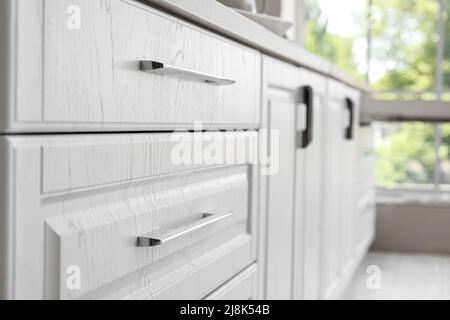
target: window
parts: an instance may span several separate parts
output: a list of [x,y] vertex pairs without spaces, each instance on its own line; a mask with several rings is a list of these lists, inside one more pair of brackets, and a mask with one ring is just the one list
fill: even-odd
[[[366,78],[377,91],[374,97],[387,110],[391,110],[394,103],[399,100],[414,100],[415,107],[422,105],[425,109],[430,105],[422,102],[432,103],[437,100],[450,101],[450,0],[351,0],[344,2],[329,0],[303,0],[305,13],[303,42],[307,49],[332,61],[343,69],[360,78]],[[377,159],[376,168],[376,180],[379,187],[385,190],[410,190],[431,191],[436,194],[446,190],[450,198],[450,123],[444,124],[417,122],[385,122],[375,124],[375,139]]]
[[440,169],[439,182],[441,187],[443,191],[450,191],[450,124],[446,124],[441,126],[441,142],[439,150],[440,164]]
[[380,96],[386,98],[407,98],[412,99],[421,98],[426,99],[435,98],[435,87],[437,36],[436,23],[439,11],[439,6],[436,0],[372,0],[371,17],[371,57],[369,74],[371,83],[375,89],[381,90],[387,94]]
[[[445,39],[445,35],[450,33],[450,22],[448,15],[450,0],[371,0],[371,61],[369,65],[369,78],[371,83],[380,93],[376,95],[376,99],[395,100],[435,100],[439,99],[450,101],[450,50],[449,41]],[[377,185],[384,189],[430,190],[439,193],[450,191],[450,124],[429,124],[416,122],[414,123],[384,123],[376,125],[376,151],[377,155],[376,174]]]
[[303,43],[305,48],[333,62],[354,76],[361,79],[365,79],[367,71],[367,5],[366,1],[356,0],[346,0],[344,6],[342,2],[334,0],[304,0],[304,28]]
[[333,62],[348,72],[361,79],[367,78],[374,88],[378,89],[377,98],[391,100],[399,99],[420,100],[432,100],[441,99],[450,101],[450,38],[445,41],[445,35],[450,34],[450,0],[347,0],[345,3],[333,0],[303,0],[302,20],[303,30],[303,44],[305,48]]
[[369,78],[371,83],[380,92],[375,98],[390,100],[400,99],[415,100],[434,100],[439,99],[450,102],[450,44],[447,36],[450,32],[450,21],[448,14],[450,7],[450,0],[368,0],[371,4],[370,16],[371,36],[369,40],[371,49],[370,54]]
[[440,125],[420,122],[406,122],[400,123],[384,122],[375,124],[375,150],[377,159],[376,164],[376,182],[379,189],[392,190],[396,189],[407,190],[442,192],[450,193],[450,124],[444,124]]
[[442,10],[443,30],[443,35],[442,39],[443,43],[443,61],[441,65],[443,77],[444,93],[443,99],[450,101],[450,37],[449,39],[450,31],[450,0],[445,0],[444,5],[444,10]]
[[436,159],[435,144],[435,134],[434,125],[420,122],[404,123],[379,123],[375,124],[376,129],[375,144],[377,160],[376,165],[376,181],[378,186],[386,189],[401,188],[399,189],[414,188],[428,190],[433,190]]

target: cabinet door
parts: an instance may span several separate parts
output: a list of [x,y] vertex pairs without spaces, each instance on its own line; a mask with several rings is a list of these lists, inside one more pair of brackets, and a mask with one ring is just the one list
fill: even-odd
[[[350,92],[348,86],[339,100],[344,113],[343,124],[343,134],[339,135],[343,137],[341,151],[342,162],[341,163],[341,186],[340,190],[341,208],[341,253],[340,262],[342,277],[347,278],[353,272],[355,252],[354,248],[355,236],[356,200],[355,177],[357,165],[357,143],[359,115],[360,97],[358,92]],[[341,95],[338,90],[337,95]]]
[[323,183],[323,132],[324,114],[327,101],[326,90],[326,78],[322,76],[307,70],[301,69],[301,79],[302,83],[311,87],[313,94],[313,139],[311,144],[307,148],[302,150],[304,154],[304,166],[301,177],[299,174],[297,183],[302,185],[300,188],[304,193],[302,197],[303,201],[299,209],[303,214],[302,225],[297,226],[299,236],[303,238],[296,245],[296,247],[303,247],[303,252],[296,250],[296,270],[301,270],[302,274],[302,285],[296,287],[302,291],[294,290],[294,299],[318,299],[320,295],[321,242],[322,234],[322,229]]
[[356,255],[355,245],[358,225],[357,212],[356,181],[357,159],[358,118],[359,120],[360,95],[357,91],[351,90],[341,83],[330,79],[328,83],[328,102],[325,125],[326,127],[324,157],[325,161],[324,170],[325,179],[323,216],[324,220],[323,253],[323,273],[322,298],[338,298],[357,266],[360,256]]
[[[309,71],[288,65],[266,57],[264,61],[263,127],[272,130],[270,134],[279,134],[278,140],[272,142],[279,142],[278,148],[271,148],[279,163],[279,171],[266,179],[266,198],[267,217],[266,234],[266,296],[270,299],[319,299],[320,283],[320,250],[322,198],[322,166],[321,162],[322,154],[322,133],[323,111],[326,101],[326,79]],[[310,132],[309,139],[305,139],[304,132]]]
[[[375,206],[376,202],[375,197],[375,160],[373,140],[373,128],[369,125],[363,126],[357,125],[356,139],[355,144],[356,152],[355,189],[355,200],[356,208],[354,222],[354,251],[356,256],[364,255],[373,241],[375,230]],[[361,94],[356,90],[348,88],[348,96],[354,100],[357,107],[357,111],[361,114]]]
[[279,170],[268,175],[264,180],[263,194],[261,198],[266,199],[265,207],[267,211],[265,230],[265,243],[266,247],[265,254],[265,299],[293,299],[294,247],[295,238],[299,235],[296,232],[296,225],[301,218],[300,205],[302,192],[296,186],[296,176],[297,170],[302,170],[304,161],[303,154],[297,152],[297,129],[304,120],[303,105],[299,104],[299,90],[300,86],[299,69],[277,61],[273,59],[265,57],[264,64],[263,117],[264,129],[267,129],[270,137],[261,143],[271,143],[269,148],[273,163],[279,160]]
[[348,213],[345,209],[351,195],[346,189],[347,181],[344,173],[347,168],[344,155],[346,147],[345,136],[345,122],[348,121],[348,114],[345,108],[345,101],[346,89],[344,85],[332,80],[328,80],[328,104],[325,118],[324,169],[325,180],[323,205],[324,203],[323,218],[323,225],[324,229],[323,238],[323,265],[322,269],[323,275],[322,297],[326,298],[330,297],[339,285],[343,267],[345,229],[348,222]]
[[354,229],[355,241],[354,243],[356,255],[364,255],[374,238],[375,230],[376,195],[374,175],[375,171],[375,157],[373,147],[373,128],[370,126],[359,127],[357,157],[356,185],[356,202],[357,206]]

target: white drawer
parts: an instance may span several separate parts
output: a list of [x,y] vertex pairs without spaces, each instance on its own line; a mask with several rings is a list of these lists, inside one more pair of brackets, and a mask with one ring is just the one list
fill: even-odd
[[[214,128],[259,128],[260,82],[260,56],[258,52],[216,35],[133,0],[14,0],[17,22],[17,77],[16,100],[8,117],[7,131],[58,131],[169,130],[176,128],[193,129],[195,120],[203,123],[203,129]],[[194,73],[188,79],[185,72],[166,75],[141,71],[141,61],[155,61],[189,70]],[[203,82],[212,76],[236,81],[230,85],[217,85]],[[77,30],[78,15],[80,24]]]
[[[257,169],[246,157],[240,158],[240,163],[225,165],[176,165],[172,158],[175,143],[169,134],[111,135],[21,136],[1,138],[2,169],[9,172],[8,200],[2,209],[6,212],[3,223],[10,223],[10,242],[9,297],[20,299],[76,299],[128,298],[133,299],[201,299],[213,291],[256,261],[255,208]],[[228,138],[249,145],[257,142],[257,135],[254,131],[229,134],[214,133],[216,141],[229,142]],[[182,236],[152,247],[138,247],[138,237],[151,232],[150,236],[156,239],[168,234],[166,229],[175,229],[174,234]],[[202,134],[185,133],[184,137],[201,146]],[[205,219],[204,213],[220,214]]]
[[206,300],[257,300],[257,290],[258,268],[256,263],[231,280],[220,288],[204,299]]

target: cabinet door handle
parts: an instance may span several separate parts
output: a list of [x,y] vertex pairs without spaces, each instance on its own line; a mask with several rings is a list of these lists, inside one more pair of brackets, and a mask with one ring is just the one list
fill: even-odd
[[312,142],[313,140],[313,130],[314,114],[313,116],[314,108],[314,92],[312,86],[305,86],[301,88],[301,92],[302,102],[306,107],[306,129],[301,132],[301,143],[300,148],[306,149]]
[[177,228],[171,229],[160,229],[143,235],[139,237],[137,243],[138,247],[152,247],[161,245],[174,240],[215,223],[217,223],[233,215],[234,212],[228,211],[221,213],[207,213],[203,214],[203,218],[185,226]]
[[346,103],[346,108],[348,109],[349,113],[349,117],[350,117],[349,121],[349,125],[345,130],[345,138],[348,140],[352,140],[354,135],[354,104],[352,99],[348,98],[345,99]]
[[155,61],[149,60],[147,61],[140,61],[140,67],[141,71],[154,74],[175,76],[181,78],[185,78],[190,80],[202,82],[215,85],[232,85],[236,83],[236,81],[219,76],[192,70]]

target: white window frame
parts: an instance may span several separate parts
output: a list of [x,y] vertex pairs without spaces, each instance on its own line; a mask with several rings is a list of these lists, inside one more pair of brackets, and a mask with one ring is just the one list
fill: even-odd
[[[440,123],[445,122],[450,122],[450,101],[443,100],[442,97],[446,95],[450,95],[450,89],[443,89],[443,71],[441,67],[444,59],[445,38],[444,29],[445,25],[444,21],[445,5],[444,0],[435,0],[439,6],[439,12],[436,23],[437,29],[437,34],[439,38],[436,53],[436,85],[434,91],[381,90],[374,92],[372,96],[363,97],[363,108],[361,123],[368,123],[374,121],[390,122],[407,121],[418,121],[433,122],[435,125],[435,145],[436,159],[434,170],[432,187],[424,188],[424,186],[419,184],[406,188],[400,185],[394,189],[388,189],[378,188],[380,193],[409,194],[412,199],[417,197],[417,193],[431,195],[424,198],[436,199],[447,198],[450,190],[443,190],[440,183],[441,167],[439,152],[439,147],[442,143],[441,138],[441,128]],[[381,94],[392,93],[400,95],[423,96],[429,94],[435,95],[436,99],[431,100],[415,99],[407,100],[403,99],[391,100],[385,100],[377,99],[376,96]],[[367,10],[368,29],[367,32],[367,66],[370,66],[372,45],[371,9],[373,6],[373,0],[366,0],[369,10]],[[303,10],[297,10],[303,6],[301,5],[296,8],[297,33],[296,42],[303,46],[302,30],[304,25],[304,14]],[[366,76],[368,82],[370,78],[370,68],[368,68]],[[441,193],[445,193],[445,197],[440,197]]]
[[[442,99],[444,95],[450,94],[450,89],[443,89],[443,79],[444,75],[442,66],[444,58],[445,38],[445,25],[444,21],[445,7],[444,0],[435,0],[439,6],[439,10],[436,23],[438,39],[436,53],[436,71],[435,78],[436,82],[435,91],[426,91],[386,90],[374,92],[374,96],[385,93],[392,93],[400,95],[406,95],[404,94],[422,96],[426,94],[432,94],[436,96],[436,100],[427,101],[418,99],[410,100],[382,100],[371,97],[365,97],[363,104],[362,122],[379,121],[387,122],[398,121],[417,121],[434,122],[435,130],[435,158],[433,178],[433,183],[428,185],[423,185],[419,184],[406,188],[400,184],[395,189],[390,189],[378,188],[378,193],[383,198],[389,198],[389,195],[401,196],[410,200],[417,199],[418,195],[422,195],[421,198],[426,199],[431,202],[450,202],[450,191],[449,186],[441,184],[441,160],[439,154],[439,150],[442,143],[441,126],[442,122],[450,122],[450,102]],[[372,0],[368,0],[368,58],[367,62],[369,66],[371,59],[370,51],[372,46],[371,17]],[[370,68],[367,74],[367,78],[370,79]]]

